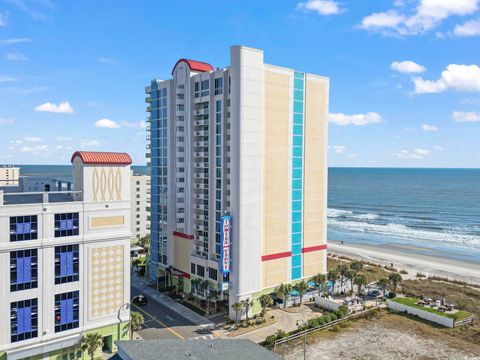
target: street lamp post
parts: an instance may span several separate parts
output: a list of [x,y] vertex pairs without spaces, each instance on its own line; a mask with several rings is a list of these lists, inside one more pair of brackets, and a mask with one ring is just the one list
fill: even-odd
[[[306,334],[306,330],[304,330],[304,360],[306,360],[306,338],[307,340]],[[306,327],[307,325],[307,324],[304,320],[298,319],[300,320],[297,320],[296,324],[298,327],[300,322],[304,324]]]
[[[120,340],[120,325],[122,321],[121,319],[120,312],[125,306],[128,311],[129,309],[129,318],[131,322],[131,303],[140,295],[136,295],[129,301],[131,302],[127,302],[121,305],[118,310],[117,315],[119,321],[118,328],[118,332],[117,339]],[[129,339],[132,340],[133,332],[131,329],[131,326],[128,327],[130,327],[129,332]]]

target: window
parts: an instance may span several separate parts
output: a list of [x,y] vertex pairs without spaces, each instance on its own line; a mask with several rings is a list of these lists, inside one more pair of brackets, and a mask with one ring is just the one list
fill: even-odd
[[11,303],[10,313],[11,329],[11,343],[38,337],[38,299],[30,299]]
[[215,89],[214,94],[217,95],[222,94],[223,92],[223,78],[216,78],[214,81]]
[[79,326],[79,291],[72,292],[60,294],[55,295],[55,331],[56,333],[80,327]]
[[193,263],[191,263],[191,274],[195,274],[196,265]]
[[79,280],[79,245],[66,245],[55,247],[55,284],[60,284],[72,282]]
[[10,242],[17,241],[33,240],[37,239],[37,218],[36,214],[31,216],[18,216],[10,217]]
[[136,205],[140,205],[140,202],[138,201],[136,201]]
[[184,105],[183,104],[179,104],[178,106],[177,104],[177,110],[180,111],[184,111]]
[[209,278],[213,280],[217,281],[217,270],[213,268],[209,268]]
[[209,81],[208,79],[206,80],[202,80],[201,85],[201,92],[200,96],[202,97],[205,96],[209,96]]
[[59,237],[74,236],[79,235],[79,213],[63,213],[61,214],[55,214],[55,237]]
[[205,275],[205,270],[203,266],[199,265],[197,265],[197,275],[201,277],[204,277]]
[[140,181],[136,181],[136,185],[140,185]]
[[200,86],[199,82],[195,82],[194,85],[194,97],[197,98],[199,97]]
[[37,288],[38,284],[38,262],[37,249],[30,250],[22,250],[10,252],[10,292],[18,291],[28,289]]

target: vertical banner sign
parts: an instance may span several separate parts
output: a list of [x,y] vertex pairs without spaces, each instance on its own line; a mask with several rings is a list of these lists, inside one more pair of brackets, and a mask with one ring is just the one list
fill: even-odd
[[221,218],[220,222],[221,226],[221,271],[224,275],[229,273],[231,269],[230,268],[230,257],[231,235],[231,217],[226,215]]

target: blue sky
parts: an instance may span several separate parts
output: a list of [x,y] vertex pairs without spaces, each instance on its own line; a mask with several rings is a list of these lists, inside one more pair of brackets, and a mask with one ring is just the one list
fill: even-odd
[[337,166],[480,167],[480,0],[437,0],[335,1],[331,0],[193,1],[101,1],[0,0],[0,163],[35,164],[67,164],[74,150],[126,151],[131,154],[136,164],[145,164],[145,108],[143,88],[153,78],[169,78],[171,69],[177,59],[184,57],[209,62],[215,67],[228,66],[230,45],[240,44],[264,49],[266,62],[330,77],[329,165]]

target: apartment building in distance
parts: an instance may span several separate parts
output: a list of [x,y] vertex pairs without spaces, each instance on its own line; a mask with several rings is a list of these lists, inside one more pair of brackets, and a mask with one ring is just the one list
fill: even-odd
[[131,222],[131,227],[132,237],[135,239],[140,239],[150,234],[150,175],[136,174],[132,171],[131,176],[131,207],[132,211]]
[[[181,59],[173,66],[172,79],[154,80],[146,88],[150,128],[151,172],[151,279],[166,279],[167,284],[183,277],[184,291],[190,291],[190,278],[209,279],[231,304],[247,298],[254,300],[266,293],[272,293],[279,284],[296,282],[326,271],[327,145],[327,123],[329,84],[328,78],[264,63],[264,51],[242,46],[233,46],[230,50],[230,66],[218,69],[204,62]],[[258,300],[252,309],[253,313],[261,311]]]
[[111,352],[115,350],[114,340],[128,338],[129,311],[126,305],[130,299],[130,168],[131,160],[129,155],[124,153],[90,152],[80,151],[72,155],[74,185],[71,191],[0,193],[0,330],[0,360],[30,359],[88,359],[88,355],[81,352],[81,337],[90,332],[100,333],[103,338],[103,352]]
[[15,166],[9,165],[0,165],[0,187],[7,186],[18,186],[19,184],[20,172],[20,168]]

